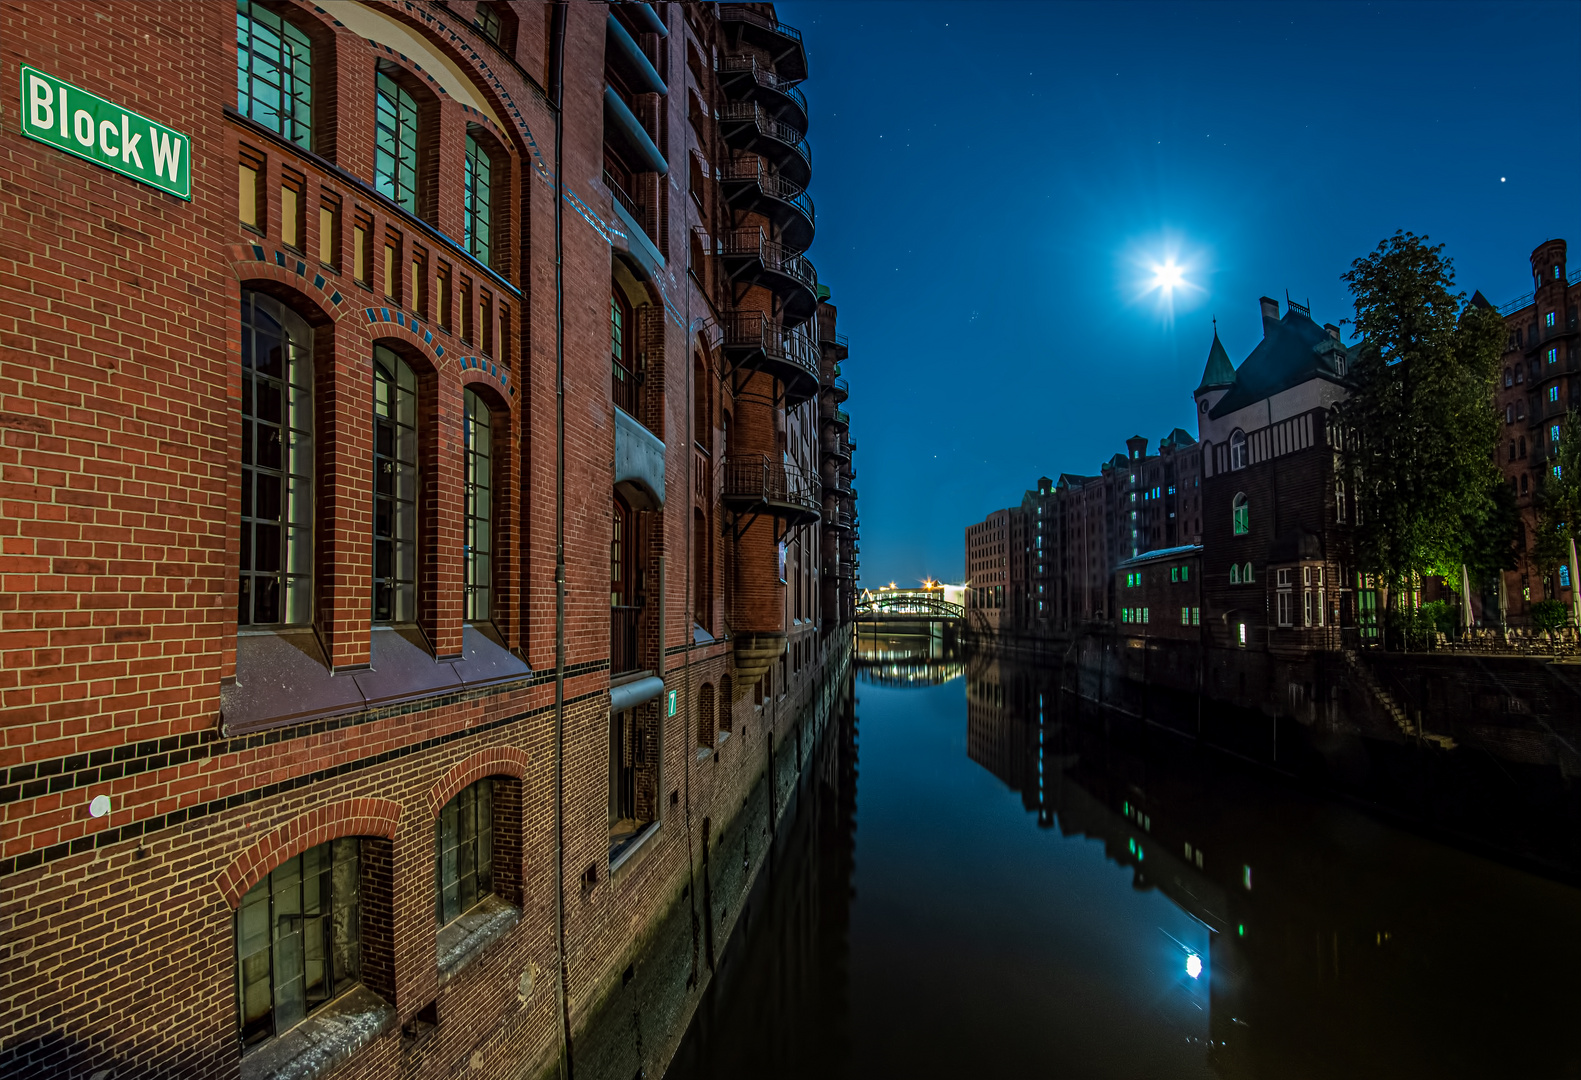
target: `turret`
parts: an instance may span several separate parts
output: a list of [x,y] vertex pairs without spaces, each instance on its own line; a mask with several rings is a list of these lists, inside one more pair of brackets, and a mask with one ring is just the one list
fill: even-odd
[[1203,423],[1208,413],[1234,384],[1236,375],[1234,367],[1217,334],[1215,318],[1213,337],[1202,378],[1193,395],[1197,403],[1198,438],[1201,437]]

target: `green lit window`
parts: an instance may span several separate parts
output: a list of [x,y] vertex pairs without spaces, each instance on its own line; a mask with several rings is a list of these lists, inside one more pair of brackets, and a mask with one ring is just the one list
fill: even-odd
[[418,485],[415,375],[405,361],[385,347],[374,348],[375,369],[373,571],[373,620],[382,623],[407,623],[415,621],[417,500]]
[[237,109],[243,115],[302,147],[311,148],[312,108],[312,47],[305,33],[255,0],[237,0]]
[[487,153],[472,135],[466,137],[464,203],[464,243],[468,252],[484,263],[489,263],[491,246],[491,167]]
[[313,374],[312,333],[304,321],[271,297],[246,290],[242,291],[241,450],[241,524],[238,623],[242,626],[304,625],[311,622],[313,519]]
[[376,77],[376,122],[374,156],[374,188],[409,212],[416,213],[417,152],[418,118],[416,102],[412,95],[387,74],[379,72]]
[[246,894],[235,916],[235,929],[241,1041],[246,1048],[284,1032],[359,981],[361,967],[359,908],[360,849],[357,838],[342,838],[316,846],[283,862]]
[[464,571],[465,617],[468,621],[485,621],[491,617],[492,582],[492,413],[475,392],[469,390],[464,393],[465,515]]
[[1249,533],[1249,502],[1247,496],[1243,493],[1237,493],[1233,500],[1232,521],[1234,535],[1245,535]]
[[447,925],[493,892],[493,779],[485,778],[465,788],[444,807],[436,824],[436,918],[440,926]]

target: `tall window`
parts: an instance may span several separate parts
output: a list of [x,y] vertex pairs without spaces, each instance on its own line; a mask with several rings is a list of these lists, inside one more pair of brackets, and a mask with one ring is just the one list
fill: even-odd
[[721,677],[718,699],[718,730],[728,732],[732,730],[733,696],[733,683],[732,676],[726,674]]
[[374,450],[374,547],[373,618],[376,622],[395,623],[413,622],[416,617],[416,545],[418,485],[415,375],[405,361],[385,347],[374,348],[375,389]]
[[313,396],[312,335],[305,322],[269,296],[246,290],[242,292],[242,416],[241,537],[238,618],[239,626],[303,625],[311,622],[313,521],[312,462]]
[[711,684],[705,683],[700,688],[697,703],[698,747],[713,747],[715,738],[715,720],[714,689]]
[[1233,531],[1234,535],[1244,535],[1249,533],[1249,502],[1247,496],[1243,493],[1237,493],[1233,501],[1232,517]]
[[1230,441],[1230,456],[1231,468],[1236,470],[1244,468],[1247,464],[1246,441],[1246,434],[1241,430],[1237,429],[1232,433]]
[[491,165],[489,156],[476,138],[469,134],[466,138],[465,153],[464,210],[464,245],[471,254],[487,265],[490,261],[491,241]]
[[376,77],[376,112],[374,176],[375,189],[409,212],[416,214],[417,152],[418,112],[416,102],[412,95],[387,74],[379,72]]
[[312,110],[312,48],[305,33],[255,0],[237,0],[237,60],[238,112],[304,148],[311,148]]
[[436,918],[440,926],[447,925],[493,892],[493,780],[485,778],[465,788],[444,807],[436,824],[435,868],[436,879]]
[[618,674],[638,670],[638,619],[640,612],[639,515],[618,493],[613,500],[613,522],[610,563],[611,577],[611,674]]
[[705,629],[712,629],[712,562],[710,556],[710,537],[706,516],[701,508],[694,508],[693,533],[693,604],[695,621]]
[[501,19],[498,11],[493,4],[485,1],[477,4],[474,16],[474,25],[484,37],[495,44],[500,44],[502,29]]
[[624,298],[612,291],[610,302],[610,350],[612,369],[612,392],[615,404],[634,417],[636,413],[636,378],[630,361],[631,343],[631,311]]
[[246,1048],[282,1033],[357,982],[362,972],[359,921],[359,841],[353,837],[323,843],[285,861],[245,894],[235,919],[241,1041]]
[[468,621],[484,621],[491,618],[492,581],[492,417],[489,409],[474,391],[464,392],[465,515],[464,573],[465,617]]

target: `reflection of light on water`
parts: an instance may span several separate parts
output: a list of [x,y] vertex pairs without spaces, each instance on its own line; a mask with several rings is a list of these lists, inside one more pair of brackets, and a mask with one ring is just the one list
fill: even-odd
[[1186,974],[1193,979],[1198,979],[1203,969],[1202,961],[1199,955],[1195,953],[1191,953],[1187,956],[1186,963]]

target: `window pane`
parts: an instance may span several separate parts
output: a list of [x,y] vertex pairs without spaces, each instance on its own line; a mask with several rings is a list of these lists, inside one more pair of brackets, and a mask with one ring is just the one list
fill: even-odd
[[465,489],[464,616],[468,621],[481,621],[491,618],[491,558],[492,518],[491,509],[492,447],[491,412],[475,392],[467,391],[465,395],[464,448],[465,455],[464,476]]
[[387,74],[381,72],[376,75],[376,93],[374,178],[376,190],[410,212],[417,213],[415,195],[417,160],[417,107],[412,95]]
[[309,604],[294,599],[287,610],[280,601],[284,593],[303,598],[311,593],[312,482],[312,338],[305,322],[270,297],[245,291],[242,296],[242,418],[241,519],[243,540],[239,587],[238,617],[241,625],[304,624],[310,620]]
[[310,41],[300,29],[265,7],[250,0],[237,0],[237,108],[240,113],[303,147],[311,146],[312,104],[312,51]]
[[491,179],[490,160],[476,139],[470,135],[466,139],[464,197],[464,245],[470,253],[485,263],[489,263],[491,246]]
[[415,419],[415,376],[404,360],[386,348],[375,348],[373,620],[380,622],[412,622],[415,618],[415,540],[418,479]]

